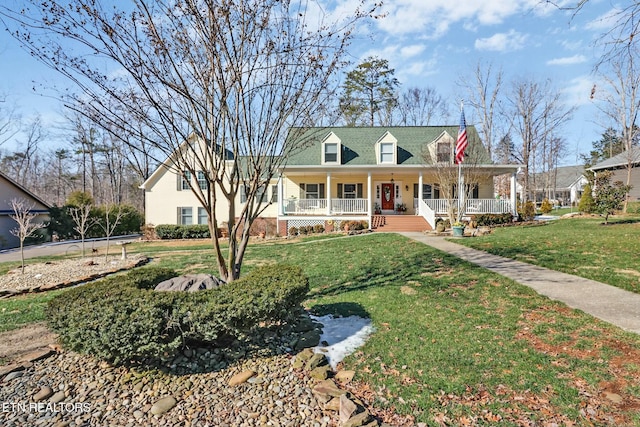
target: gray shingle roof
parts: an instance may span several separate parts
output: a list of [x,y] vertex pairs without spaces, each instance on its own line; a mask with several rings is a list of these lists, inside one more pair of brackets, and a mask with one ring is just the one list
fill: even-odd
[[631,155],[632,163],[636,165],[640,164],[640,148],[636,147],[632,147],[630,152],[625,151],[619,154],[601,162],[591,167],[590,170],[594,171],[625,166],[628,164],[629,157]]
[[[567,189],[579,181],[584,174],[585,167],[580,165],[578,166],[570,166],[558,167],[556,171],[555,178],[555,189]],[[537,174],[536,179],[537,187],[540,187],[541,183],[545,182],[545,174]],[[552,176],[553,179],[553,173]]]
[[[458,126],[447,126],[378,127],[334,127],[312,128],[300,135],[293,130],[288,138],[299,138],[305,140],[306,148],[291,155],[286,163],[290,166],[321,165],[322,161],[322,141],[332,132],[341,140],[342,150],[342,165],[377,165],[375,150],[376,142],[388,132],[397,139],[397,165],[419,165],[426,164],[423,155],[426,146],[439,138],[445,131],[456,140],[458,132]],[[469,144],[467,156],[476,151],[485,164],[491,163],[474,126],[466,125]]]

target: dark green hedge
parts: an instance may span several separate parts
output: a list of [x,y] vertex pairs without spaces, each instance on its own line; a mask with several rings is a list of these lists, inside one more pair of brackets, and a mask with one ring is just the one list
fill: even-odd
[[474,219],[478,226],[492,226],[497,225],[508,224],[513,222],[513,215],[510,213],[503,213],[501,214],[480,214],[475,216]]
[[167,360],[183,345],[194,341],[216,344],[219,339],[237,336],[262,322],[285,321],[298,314],[308,290],[308,282],[301,269],[293,266],[278,265],[258,268],[240,279],[212,290],[193,292],[158,292],[151,290],[159,281],[178,275],[167,269],[147,268],[72,289],[53,299],[48,305],[47,314],[49,324],[53,330],[60,334],[60,341],[69,349],[93,355],[117,364],[153,359]]
[[207,225],[180,225],[160,224],[155,227],[156,236],[160,239],[188,239],[209,238],[211,234]]

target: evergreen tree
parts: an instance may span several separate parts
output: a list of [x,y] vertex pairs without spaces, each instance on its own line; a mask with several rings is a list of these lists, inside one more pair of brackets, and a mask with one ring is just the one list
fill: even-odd
[[348,126],[375,125],[391,125],[393,112],[398,104],[396,90],[400,83],[394,76],[395,70],[390,68],[387,60],[374,57],[369,57],[347,74],[339,102],[340,109]]

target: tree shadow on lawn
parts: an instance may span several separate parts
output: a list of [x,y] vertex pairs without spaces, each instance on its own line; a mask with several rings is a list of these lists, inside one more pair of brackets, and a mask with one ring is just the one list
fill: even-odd
[[310,309],[310,311],[313,315],[318,316],[332,315],[335,317],[342,317],[357,316],[363,318],[370,318],[370,315],[361,304],[353,302],[338,302],[334,303],[313,305]]
[[[471,264],[457,257],[440,252],[434,249],[429,252],[416,254],[396,260],[390,260],[370,259],[367,263],[352,267],[354,272],[343,279],[339,283],[323,285],[313,287],[309,293],[309,299],[328,296],[334,296],[348,292],[359,291],[365,291],[370,289],[388,286],[404,286],[409,280],[420,280],[421,276],[456,271],[465,268],[476,268]],[[429,285],[436,286],[441,286],[439,280],[434,280]]]

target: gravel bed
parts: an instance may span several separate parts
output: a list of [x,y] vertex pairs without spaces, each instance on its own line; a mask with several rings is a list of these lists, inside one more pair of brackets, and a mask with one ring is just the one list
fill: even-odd
[[59,260],[41,263],[34,263],[26,262],[24,273],[23,274],[20,267],[12,270],[0,276],[0,290],[7,289],[13,289],[18,290],[73,281],[83,277],[87,277],[99,274],[104,274],[124,268],[136,262],[141,258],[145,258],[141,255],[129,256],[126,260],[122,260],[120,255],[116,256],[111,256],[107,259],[103,256],[98,256],[90,258],[78,258]]

